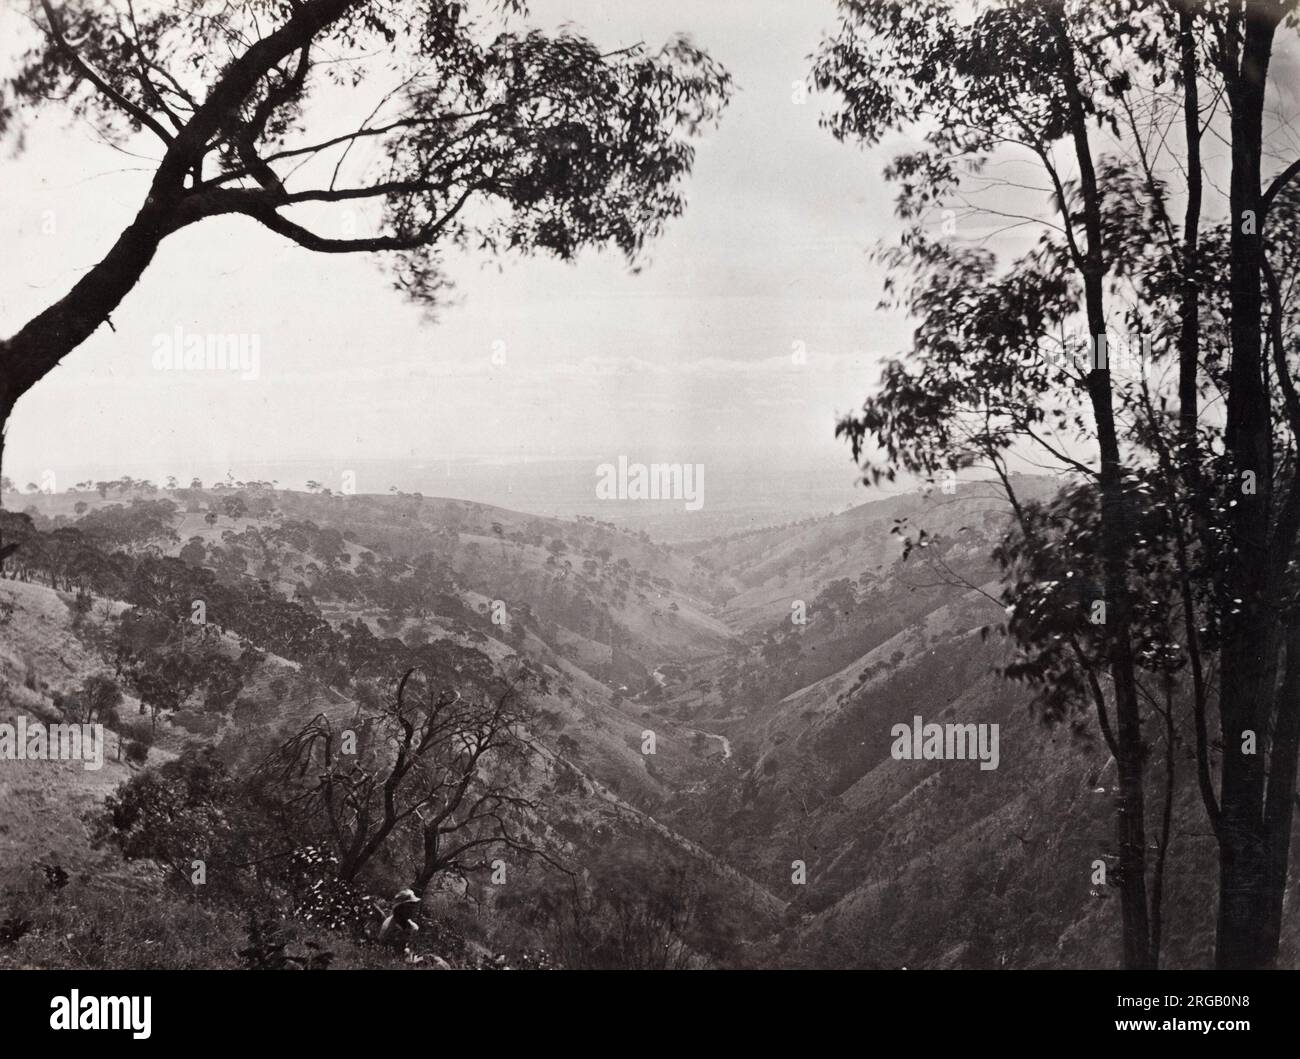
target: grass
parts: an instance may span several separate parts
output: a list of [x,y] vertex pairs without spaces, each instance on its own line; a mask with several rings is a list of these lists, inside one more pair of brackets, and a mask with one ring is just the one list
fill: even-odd
[[[36,888],[0,896],[0,922],[12,916],[29,922],[29,929],[17,941],[0,945],[0,969],[88,969],[111,968],[176,970],[199,969],[240,969],[244,964],[237,953],[248,946],[247,915],[240,910],[169,892],[152,880],[92,879],[88,881],[75,880],[55,893]],[[334,954],[332,967],[356,969],[398,968],[406,966],[398,954],[290,919],[284,925],[289,942],[285,950],[293,955],[307,953],[309,941]]]

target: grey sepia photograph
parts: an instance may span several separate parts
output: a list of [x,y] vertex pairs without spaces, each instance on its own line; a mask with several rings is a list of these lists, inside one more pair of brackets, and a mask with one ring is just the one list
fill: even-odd
[[[0,0],[0,969],[27,972],[317,970],[415,974],[428,970],[1032,972],[1297,970],[1300,952],[1300,8],[1289,0]],[[1109,999],[1192,1032],[1249,1029],[1249,997],[1220,977],[1205,996]],[[40,1012],[51,1028],[149,1035],[150,1013],[79,986]]]

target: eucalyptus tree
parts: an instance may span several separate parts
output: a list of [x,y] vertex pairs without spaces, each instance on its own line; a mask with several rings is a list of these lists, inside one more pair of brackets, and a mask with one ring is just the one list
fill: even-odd
[[[731,90],[729,74],[683,36],[657,48],[639,45],[608,52],[569,27],[550,33],[528,26],[524,0],[245,0],[191,0],[183,4],[129,0],[31,0],[26,9],[32,38],[0,95],[0,131],[17,144],[28,112],[57,108],[86,123],[108,141],[157,152],[148,187],[133,219],[68,291],[0,343],[0,429],[23,395],[102,325],[138,282],[168,235],[215,217],[243,217],[312,252],[385,254],[400,288],[421,303],[435,302],[449,287],[444,255],[449,247],[572,258],[585,247],[614,247],[632,260],[684,206],[683,183],[693,165],[693,138],[718,118]],[[382,215],[377,233],[348,235],[347,212],[371,205]],[[339,118],[339,92],[361,93],[361,120]],[[378,149],[382,163],[367,173],[351,162],[363,144]]]
[[[1250,0],[1210,5],[1154,0],[903,5],[843,0],[839,27],[817,52],[815,77],[840,103],[827,121],[835,136],[872,145],[907,130],[918,144],[888,165],[905,231],[898,245],[880,250],[888,272],[886,304],[905,307],[917,320],[911,349],[886,363],[880,388],[839,425],[869,480],[986,467],[1002,483],[1016,518],[999,554],[1008,568],[1006,625],[1019,651],[1008,673],[1032,681],[1048,717],[1091,709],[1118,766],[1117,840],[1124,964],[1155,966],[1162,933],[1161,879],[1168,850],[1177,740],[1195,743],[1196,780],[1221,851],[1218,961],[1225,966],[1266,965],[1276,956],[1294,793],[1300,702],[1300,645],[1290,565],[1300,520],[1299,411],[1293,380],[1294,162],[1263,183],[1268,58],[1279,28],[1295,29],[1294,3]],[[1010,469],[1019,461],[1045,462],[1067,478],[1058,496],[1045,504],[1018,497]],[[1165,742],[1164,802],[1152,843],[1148,829],[1147,771],[1157,730]],[[1202,140],[1226,139],[1232,154],[1224,164],[1204,161]],[[978,240],[958,238],[981,219],[997,227]]]

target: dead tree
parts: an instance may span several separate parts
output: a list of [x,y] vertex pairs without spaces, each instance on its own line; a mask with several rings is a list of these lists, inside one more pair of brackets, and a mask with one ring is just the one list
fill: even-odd
[[385,847],[415,850],[412,888],[420,895],[439,872],[472,873],[490,865],[490,855],[504,850],[546,856],[535,837],[535,804],[520,788],[530,758],[520,681],[511,681],[495,694],[468,696],[438,688],[416,668],[403,673],[393,697],[373,716],[356,718],[341,729],[323,712],[283,743],[258,767],[261,778],[280,793],[294,823],[313,832],[323,830],[336,853],[338,878],[353,882]]

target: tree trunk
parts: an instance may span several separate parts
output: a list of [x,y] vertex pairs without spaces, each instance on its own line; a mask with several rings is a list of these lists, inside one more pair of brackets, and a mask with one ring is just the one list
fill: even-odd
[[1278,694],[1277,719],[1270,751],[1270,765],[1265,807],[1264,828],[1266,873],[1262,898],[1265,939],[1263,950],[1270,964],[1276,960],[1288,874],[1293,816],[1296,798],[1297,769],[1300,764],[1300,616],[1293,614],[1287,628],[1285,676]]
[[129,227],[122,232],[105,258],[84,275],[65,296],[37,316],[7,341],[0,342],[0,361],[4,366],[4,391],[0,398],[0,410],[7,416],[18,399],[102,324],[137,282],[152,260],[163,237],[168,233],[167,206],[156,202],[152,196]]
[[[1086,380],[1096,427],[1100,461],[1101,537],[1109,663],[1116,703],[1117,772],[1119,784],[1117,823],[1124,967],[1131,970],[1154,967],[1146,876],[1145,810],[1141,718],[1131,637],[1132,604],[1128,582],[1128,542],[1131,538],[1108,361],[1096,364]],[[1086,315],[1095,350],[1104,351],[1107,331],[1104,303],[1106,266],[1102,238],[1101,203],[1073,51],[1066,26],[1058,17],[1055,25],[1062,52],[1062,79],[1070,115],[1070,130],[1080,174],[1080,187],[1087,244],[1077,265],[1084,281]]]
[[[133,222],[119,237],[106,257],[82,277],[65,296],[30,321],[10,339],[0,341],[0,473],[3,469],[3,451],[11,415],[18,399],[104,323],[143,274],[169,228],[165,220],[165,210],[151,197]],[[0,538],[0,570],[3,566],[4,546]]]
[[423,834],[423,855],[420,868],[412,885],[413,891],[422,898],[427,887],[437,873],[444,868],[439,855],[441,834],[435,825],[431,828],[425,828]]
[[[9,419],[13,408],[13,403],[8,396],[8,384],[3,372],[0,370],[0,476],[4,471],[4,451]],[[17,547],[12,542],[6,545],[0,532],[0,576],[3,576],[6,557]],[[0,509],[3,509],[3,500],[0,494]]]
[[1199,411],[1198,405],[1199,337],[1199,228],[1203,191],[1201,164],[1197,47],[1194,15],[1185,5],[1179,9],[1180,66],[1184,83],[1184,131],[1186,140],[1187,200],[1184,219],[1180,305],[1179,360],[1179,450],[1183,472],[1191,488],[1196,488],[1200,481],[1197,432]]
[[[1232,546],[1219,598],[1226,634],[1221,656],[1220,722],[1223,745],[1221,792],[1220,887],[1215,963],[1221,968],[1270,967],[1276,957],[1278,938],[1272,931],[1270,845],[1265,824],[1266,761],[1280,645],[1276,585],[1269,576],[1269,536],[1273,470],[1271,407],[1263,379],[1261,189],[1262,130],[1267,73],[1279,12],[1274,4],[1248,1],[1244,7],[1239,69],[1227,70],[1227,88],[1231,106],[1230,261],[1231,349],[1225,442],[1236,475],[1254,474],[1255,492],[1242,491],[1230,513]],[[1254,753],[1244,753],[1248,738],[1255,742]]]

